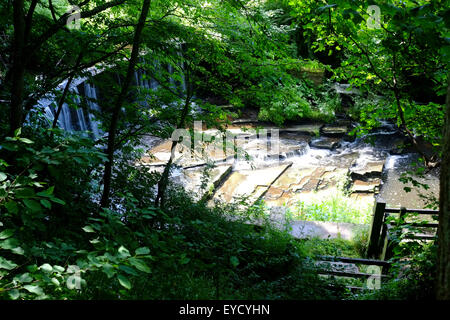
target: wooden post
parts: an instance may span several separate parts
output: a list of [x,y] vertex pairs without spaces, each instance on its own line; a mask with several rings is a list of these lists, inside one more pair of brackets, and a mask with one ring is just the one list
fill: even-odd
[[[379,250],[379,258],[382,260],[386,260],[386,254],[387,244],[389,241],[389,233],[390,225],[387,224],[386,221],[388,219],[389,215],[387,212],[384,216],[381,233],[378,244]],[[388,266],[382,268],[382,274],[386,274],[389,272],[390,266]]]
[[401,207],[399,215],[397,222],[398,226],[402,225],[404,221],[407,211],[408,210],[404,207]]
[[385,240],[383,248],[382,259],[384,260],[388,260],[392,258],[393,256],[393,248],[399,244],[398,240],[401,235],[402,232],[401,225],[403,225],[407,210],[405,207],[401,207],[399,213],[399,215],[396,222],[397,226],[399,229],[400,234],[397,234],[395,238],[394,237],[395,241],[391,238],[389,234],[389,230],[391,226],[386,224],[387,228],[387,231]]
[[374,257],[380,253],[379,240],[380,242],[380,234],[384,218],[386,203],[382,202],[377,202],[374,208],[374,212],[369,235],[369,242],[366,254],[367,257]]

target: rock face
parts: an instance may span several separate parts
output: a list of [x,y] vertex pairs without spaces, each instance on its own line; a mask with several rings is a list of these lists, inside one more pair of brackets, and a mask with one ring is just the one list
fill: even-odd
[[224,201],[228,203],[246,197],[249,203],[253,203],[261,197],[269,188],[272,184],[292,163],[287,163],[287,164],[266,168],[254,170],[242,170],[233,172],[220,188],[215,192],[213,199],[215,201]]
[[384,161],[378,161],[374,162],[368,162],[350,169],[352,179],[360,179],[377,178],[381,177],[383,170],[384,165]]
[[283,173],[273,184],[268,190],[263,199],[269,207],[280,206],[286,205],[287,206],[293,205],[299,201],[307,201],[313,193],[315,197],[320,197],[321,194],[328,194],[331,189],[335,188],[338,182],[346,177],[348,170],[329,167],[313,167],[303,168],[305,167],[292,166]]
[[351,189],[352,192],[360,192],[365,193],[372,192],[374,193],[379,191],[379,188],[381,184],[381,179],[376,179],[367,181],[357,180],[354,181],[352,186]]
[[313,148],[325,149],[334,150],[339,147],[340,147],[340,140],[339,138],[322,137],[315,139],[311,140],[310,145]]

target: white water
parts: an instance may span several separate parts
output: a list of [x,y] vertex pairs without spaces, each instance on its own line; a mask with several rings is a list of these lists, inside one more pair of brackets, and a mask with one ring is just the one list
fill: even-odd
[[[100,93],[98,88],[88,82],[88,78],[84,77],[74,79],[71,84],[69,89],[74,98],[74,103],[79,107],[75,108],[71,108],[68,103],[64,103],[57,123],[60,128],[70,132],[78,131],[90,133],[94,139],[99,138],[103,133],[100,128],[100,123],[93,114],[101,112],[101,109],[97,102]],[[50,126],[53,122],[56,111],[57,102],[54,94],[50,93],[38,101],[37,105],[43,112],[43,114]],[[149,77],[141,69],[134,72],[134,81],[138,88],[154,90],[159,86],[155,79]],[[58,87],[58,90],[63,91],[68,80],[64,80]],[[93,77],[102,71],[95,68],[89,71]],[[83,97],[87,103],[87,110],[82,108],[82,103]],[[167,68],[170,74],[174,72],[173,67],[169,65]],[[172,79],[170,79],[171,85],[175,87],[178,84]],[[80,85],[84,90],[84,97],[79,91]],[[185,90],[184,80],[180,85],[182,90]],[[139,102],[142,104],[146,102]]]

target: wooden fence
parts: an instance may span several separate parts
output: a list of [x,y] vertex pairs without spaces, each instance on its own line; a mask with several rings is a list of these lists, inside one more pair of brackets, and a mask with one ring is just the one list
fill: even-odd
[[[367,257],[376,257],[382,260],[389,260],[392,256],[393,242],[391,238],[390,229],[395,225],[403,225],[405,216],[409,213],[416,213],[419,215],[438,215],[438,211],[434,210],[422,209],[390,208],[386,208],[386,203],[382,202],[377,202],[374,208],[373,218],[369,235],[369,242],[366,253]],[[420,234],[408,234],[404,238],[411,239],[433,240],[436,235]],[[430,228],[437,229],[438,225],[437,223],[408,223],[408,225],[419,228]],[[394,214],[397,215],[397,219],[393,222],[387,219]]]

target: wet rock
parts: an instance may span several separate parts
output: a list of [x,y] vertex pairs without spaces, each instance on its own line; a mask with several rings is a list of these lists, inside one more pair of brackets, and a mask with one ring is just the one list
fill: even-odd
[[346,177],[348,170],[329,167],[298,167],[290,166],[273,184],[269,189],[264,196],[264,200],[269,207],[288,205],[292,205],[299,201],[308,201],[311,195],[319,197],[323,194],[325,199],[330,194],[337,193],[336,187],[337,183]]
[[340,147],[340,139],[338,138],[320,137],[322,138],[314,139],[310,142],[310,146],[313,148],[324,149],[334,150],[339,147]]
[[239,158],[244,160],[248,155],[248,160],[283,160],[287,158],[304,154],[307,148],[307,143],[303,141],[270,139],[249,139],[247,140],[237,139],[235,143]]
[[332,124],[331,125],[327,125],[323,126],[320,130],[321,135],[332,137],[342,137],[348,133],[349,129],[348,125]]
[[320,133],[320,128],[324,125],[322,124],[301,124],[303,125],[298,125],[282,128],[279,129],[280,134],[289,132],[292,133],[305,134],[313,136],[318,136]]
[[223,201],[228,203],[242,198],[247,198],[249,204],[253,203],[261,197],[269,188],[273,183],[292,163],[289,163],[279,166],[253,170],[242,170],[233,172],[214,194],[213,201]]
[[368,162],[364,164],[350,169],[350,171],[352,179],[360,179],[365,180],[369,178],[380,178],[383,171],[384,165],[384,161],[375,161],[373,162]]
[[355,180],[351,188],[351,191],[355,193],[361,192],[364,193],[368,193],[368,192],[372,193],[378,192],[381,184],[381,179],[372,179],[374,180],[365,181],[359,180]]
[[279,134],[279,138],[288,140],[295,141],[308,144],[311,140],[312,139],[311,135],[293,132],[283,132]]

